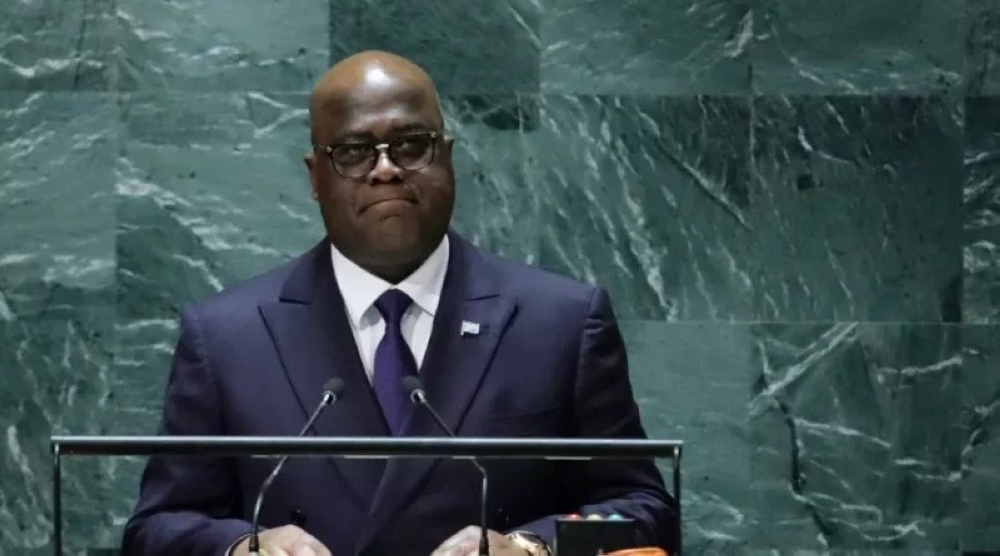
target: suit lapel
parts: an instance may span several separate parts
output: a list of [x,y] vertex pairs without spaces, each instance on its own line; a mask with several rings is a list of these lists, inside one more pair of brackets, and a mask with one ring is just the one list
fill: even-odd
[[[364,370],[340,293],[333,276],[329,244],[325,241],[303,256],[288,278],[279,301],[261,305],[260,310],[299,402],[305,421],[319,403],[324,383],[331,378],[338,377],[345,381],[346,386],[340,399],[324,411],[308,434],[319,436],[383,436],[387,433],[384,420]],[[367,510],[382,474],[382,467],[372,460],[337,458],[328,458],[332,465],[341,472],[355,500],[363,510]]]
[[[489,362],[516,307],[514,298],[501,295],[479,254],[459,237],[452,235],[450,239],[452,246],[448,270],[430,341],[419,373],[429,399],[450,429],[457,433],[489,367]],[[439,460],[432,458],[393,458],[388,461],[383,479],[375,495],[368,521],[359,541],[359,551],[372,541],[396,511],[417,494],[419,487]],[[409,436],[447,436],[423,408],[415,408],[404,432]],[[478,325],[478,333],[463,334],[463,322],[473,329]]]

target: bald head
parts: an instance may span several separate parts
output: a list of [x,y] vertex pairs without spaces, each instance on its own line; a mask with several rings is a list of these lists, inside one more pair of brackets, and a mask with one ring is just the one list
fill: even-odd
[[435,86],[429,75],[414,63],[400,56],[384,51],[365,51],[346,58],[331,67],[318,81],[312,92],[309,105],[311,127],[315,142],[329,141],[331,129],[343,123],[346,115],[363,108],[370,111],[373,105],[383,100],[406,105],[432,119],[429,123],[439,128],[443,125],[439,100]]

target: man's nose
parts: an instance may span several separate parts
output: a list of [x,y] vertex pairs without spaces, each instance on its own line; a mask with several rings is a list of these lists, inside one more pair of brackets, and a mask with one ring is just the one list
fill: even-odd
[[401,181],[404,173],[403,169],[396,165],[385,150],[379,149],[375,165],[370,174],[371,180],[375,182],[390,182]]

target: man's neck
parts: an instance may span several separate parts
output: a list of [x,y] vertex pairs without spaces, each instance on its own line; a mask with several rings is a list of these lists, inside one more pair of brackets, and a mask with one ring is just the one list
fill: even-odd
[[393,285],[397,285],[415,272],[426,259],[426,257],[413,263],[408,263],[404,265],[386,266],[378,266],[358,263],[361,268]]
[[424,248],[420,254],[405,262],[395,263],[387,263],[383,261],[374,261],[352,256],[342,250],[338,250],[343,256],[365,271],[395,286],[404,281],[420,268],[434,253],[442,243],[438,242],[429,248]]

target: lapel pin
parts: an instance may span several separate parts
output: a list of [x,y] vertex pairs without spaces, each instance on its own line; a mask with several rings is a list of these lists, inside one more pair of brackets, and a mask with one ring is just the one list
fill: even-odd
[[461,328],[461,336],[474,336],[480,334],[480,324],[478,323],[466,321],[462,321]]

